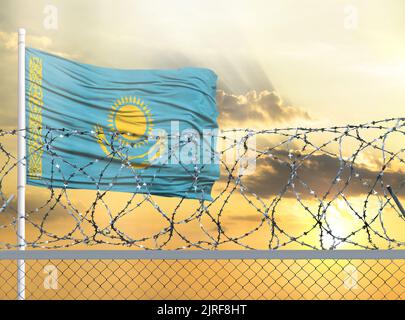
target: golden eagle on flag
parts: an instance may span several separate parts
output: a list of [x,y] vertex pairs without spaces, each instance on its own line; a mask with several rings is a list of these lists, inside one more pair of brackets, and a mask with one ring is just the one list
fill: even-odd
[[[213,183],[219,178],[219,167],[215,151],[216,145],[215,132],[217,128],[216,83],[217,75],[209,69],[191,67],[166,70],[129,70],[106,68],[75,62],[35,49],[27,48],[26,57],[27,178],[28,184],[45,187],[106,190],[210,200]],[[203,156],[208,151],[213,157]]]

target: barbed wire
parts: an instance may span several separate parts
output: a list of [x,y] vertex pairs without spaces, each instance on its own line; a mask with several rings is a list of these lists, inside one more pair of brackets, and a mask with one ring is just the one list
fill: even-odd
[[[194,164],[193,169],[179,161],[178,165],[188,174],[192,187],[191,192],[201,191],[201,200],[181,198],[166,198],[155,195],[151,191],[159,174],[159,168],[152,178],[144,179],[143,171],[132,167],[128,156],[131,146],[116,143],[119,133],[113,131],[108,139],[111,152],[103,161],[96,159],[80,165],[65,159],[55,145],[58,141],[78,136],[94,139],[95,132],[42,127],[42,144],[30,154],[42,152],[52,158],[50,179],[46,180],[47,188],[28,187],[26,220],[27,228],[26,245],[33,248],[64,248],[83,245],[99,245],[126,246],[143,249],[218,249],[222,248],[269,249],[297,248],[318,249],[357,248],[365,249],[402,248],[405,244],[404,228],[405,220],[401,199],[405,194],[404,157],[404,118],[392,118],[363,124],[320,128],[279,128],[262,130],[240,129],[224,130],[218,133],[218,150],[211,149],[211,158],[218,157],[222,175],[212,191],[213,201],[203,200],[205,189],[200,187],[201,172],[206,164]],[[16,248],[16,171],[18,160],[15,152],[17,130],[0,130],[0,248]],[[114,184],[124,172],[131,173],[138,192],[124,194],[127,199],[122,201],[122,194],[112,191]],[[94,191],[71,190],[69,183],[79,176],[94,184]],[[102,184],[103,175],[113,160],[122,163],[108,187]],[[98,176],[93,176],[90,169],[99,165],[101,161],[104,167]],[[193,141],[189,136],[178,140],[180,149]],[[55,175],[63,177],[64,186],[54,187]],[[71,172],[67,176],[62,167],[69,167]],[[174,156],[169,147],[168,160]]]

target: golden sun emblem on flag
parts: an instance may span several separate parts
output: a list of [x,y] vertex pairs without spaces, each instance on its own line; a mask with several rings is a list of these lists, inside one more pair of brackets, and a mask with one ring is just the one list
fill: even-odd
[[111,111],[108,115],[107,126],[109,130],[113,135],[107,136],[100,125],[95,126],[97,140],[103,151],[108,157],[112,157],[124,161],[128,161],[133,168],[143,168],[151,165],[151,162],[159,157],[161,152],[162,141],[155,141],[151,140],[153,128],[153,117],[151,113],[151,108],[143,101],[135,96],[127,96],[117,99],[111,107]]
[[113,131],[118,132],[123,139],[123,141],[128,147],[132,142],[132,146],[137,147],[146,144],[145,139],[152,133],[153,121],[150,108],[140,99],[135,97],[129,96],[131,97],[124,97],[117,101],[111,108],[112,109],[108,117],[108,127]]

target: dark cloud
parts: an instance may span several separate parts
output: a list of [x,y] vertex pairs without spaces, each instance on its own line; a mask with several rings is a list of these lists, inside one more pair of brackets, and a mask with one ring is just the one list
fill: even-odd
[[17,117],[16,112],[12,114],[1,114],[0,112],[0,128],[2,129],[6,129],[13,128],[13,129],[17,127]]
[[[284,189],[287,183],[291,173],[290,161],[287,151],[278,151],[274,153],[274,158],[258,159],[256,174],[243,177],[242,181],[248,187],[249,191],[257,194],[262,197],[274,196]],[[340,169],[340,163],[339,158],[324,154],[322,155],[314,155],[302,162],[300,167],[297,171],[297,177],[306,183],[319,197],[325,194],[332,184]],[[352,174],[349,166],[345,166],[340,176],[340,181],[335,185],[331,191],[332,196],[338,193],[344,186],[346,181],[351,177],[350,185],[342,192],[348,196],[355,196],[367,194],[378,177],[380,172],[372,170],[360,165],[353,165],[354,172]],[[382,179],[384,188],[388,185],[392,185],[398,196],[405,196],[405,174],[400,172],[384,172]],[[296,179],[294,182],[296,191],[300,193],[303,198],[312,196],[308,190]],[[383,192],[380,179],[374,189],[378,193]],[[291,197],[295,197],[290,186],[284,196]]]
[[246,222],[260,222],[263,216],[259,215],[246,215],[242,216],[232,216],[228,217],[233,221]]
[[269,124],[286,122],[297,119],[310,120],[311,118],[307,112],[299,108],[287,105],[284,104],[280,96],[274,91],[269,91],[265,90],[260,92],[253,90],[244,95],[237,95],[229,94],[222,90],[218,90],[217,95],[217,102],[220,114],[219,121],[223,124],[235,123],[251,120],[257,121],[258,120],[263,123],[269,123]]

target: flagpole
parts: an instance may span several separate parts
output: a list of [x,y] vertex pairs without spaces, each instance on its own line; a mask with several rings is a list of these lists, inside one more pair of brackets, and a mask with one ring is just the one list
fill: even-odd
[[[26,131],[25,104],[25,36],[26,32],[25,29],[21,28],[18,31],[18,135],[18,149],[17,188],[18,199],[17,212],[18,217],[17,222],[17,242],[19,250],[25,250],[26,245],[25,240],[25,197],[26,175],[26,145],[25,141]],[[19,259],[17,262],[17,300],[25,300],[25,260]]]

